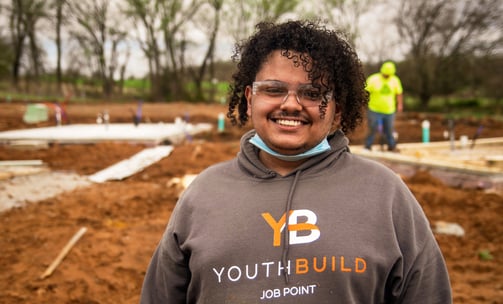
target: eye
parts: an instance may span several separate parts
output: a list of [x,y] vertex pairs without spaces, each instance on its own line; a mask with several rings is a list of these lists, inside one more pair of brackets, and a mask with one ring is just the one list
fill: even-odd
[[301,90],[300,90],[299,94],[304,98],[311,101],[318,101],[322,99],[322,96],[321,91],[315,88],[305,88]]
[[268,84],[268,85],[261,86],[259,89],[259,91],[270,96],[283,96],[287,94],[288,93],[288,89],[286,87],[279,85]]

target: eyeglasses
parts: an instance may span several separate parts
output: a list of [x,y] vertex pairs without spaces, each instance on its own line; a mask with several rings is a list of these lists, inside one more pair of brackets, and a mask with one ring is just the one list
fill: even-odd
[[260,96],[263,101],[270,104],[279,105],[283,104],[291,93],[295,94],[297,102],[304,107],[310,107],[319,106],[324,99],[329,100],[332,98],[332,92],[326,92],[324,93],[319,89],[310,84],[304,84],[300,85],[294,90],[289,90],[289,84],[284,82],[273,80],[266,80],[264,81],[255,81],[252,85],[252,94],[255,95]]

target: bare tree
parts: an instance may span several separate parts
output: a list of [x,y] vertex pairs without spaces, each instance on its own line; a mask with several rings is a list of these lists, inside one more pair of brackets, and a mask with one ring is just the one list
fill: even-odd
[[370,0],[322,0],[317,3],[317,5],[312,5],[312,3],[305,3],[301,15],[308,18],[324,19],[328,23],[332,25],[339,30],[343,31],[346,35],[350,43],[355,46],[356,45],[356,41],[360,34],[359,24],[361,16],[375,5],[382,1]]
[[[9,38],[4,31],[5,27],[0,27],[0,47],[3,51],[0,54],[0,79],[5,77],[10,76],[9,73],[11,65],[13,54],[11,45],[9,42]],[[3,3],[0,2],[0,15],[6,10]]]
[[209,69],[209,78],[213,81],[215,73],[214,68],[215,52],[215,48],[217,41],[217,37],[220,27],[221,10],[223,6],[224,0],[210,0],[208,4],[211,8],[214,14],[208,14],[208,12],[203,10],[195,19],[194,23],[205,32],[207,32],[208,40],[207,42],[208,46],[201,63],[197,69],[189,69],[195,84],[195,100],[205,100],[202,84],[204,79],[207,75]]
[[165,83],[169,99],[189,98],[189,96],[184,85],[186,72],[185,59],[185,53],[188,41],[184,35],[184,28],[197,12],[201,6],[207,0],[191,0],[189,1],[177,0],[171,1],[160,1],[159,8],[161,20],[161,29],[164,44],[166,48],[166,58],[163,75],[164,79],[163,84]]
[[12,49],[7,37],[4,36],[3,33],[0,33],[0,49],[4,50],[0,53],[0,79],[6,78],[9,74],[12,60]]
[[15,88],[18,89],[19,83],[20,72],[22,64],[22,60],[25,52],[25,42],[28,36],[25,19],[25,9],[23,1],[19,0],[12,0],[10,6],[5,4],[4,10],[8,12],[9,16],[9,23],[10,37],[13,53],[12,68],[11,66],[12,76],[12,81]]
[[43,68],[42,63],[42,58],[43,50],[40,46],[37,36],[37,23],[43,18],[47,18],[47,5],[46,1],[42,0],[30,0],[24,1],[25,9],[25,15],[24,19],[25,21],[29,45],[30,55],[30,61],[31,71],[33,75],[33,80],[38,81],[38,80]]
[[466,84],[466,70],[470,69],[470,62],[466,60],[472,56],[490,53],[501,46],[502,36],[501,28],[502,24],[503,6],[500,0],[481,0],[476,2],[468,0],[402,0],[395,23],[404,43],[409,46],[408,60],[409,68],[415,73],[410,73],[410,79],[405,80],[411,90],[419,96],[422,106],[426,107],[433,95],[441,93],[445,94],[450,93]]
[[281,18],[289,13],[293,13],[295,9],[300,2],[300,0],[258,0],[254,1],[242,0],[231,0],[226,2],[227,5],[224,6],[223,19],[226,20],[226,30],[225,34],[233,36],[234,41],[241,41],[250,35],[255,30],[255,25],[261,21],[269,21],[274,22],[280,20]]
[[123,94],[124,90],[124,86],[126,71],[129,61],[131,53],[130,49],[129,49],[126,51],[124,63],[120,64],[119,75],[120,76],[119,81],[119,91],[121,95]]
[[9,27],[11,34],[11,42],[14,52],[14,59],[12,65],[12,77],[14,86],[18,89],[18,84],[24,56],[28,56],[27,67],[29,64],[28,74],[32,75],[34,80],[38,79],[42,70],[42,58],[43,50],[39,43],[37,36],[37,23],[43,18],[47,18],[46,3],[42,0],[12,0],[11,5],[3,7],[9,12]]
[[57,85],[60,92],[62,88],[62,78],[63,76],[62,71],[63,41],[62,34],[63,26],[67,25],[67,17],[64,13],[67,5],[67,0],[54,0],[51,3],[51,10],[54,10],[51,20],[55,21],[54,22],[55,39],[56,49],[56,75]]
[[112,16],[109,11],[110,7],[110,2],[106,0],[94,0],[90,1],[72,2],[70,7],[74,20],[78,25],[78,27],[71,29],[71,36],[78,41],[80,46],[91,61],[95,68],[96,73],[102,83],[102,89],[104,94],[109,97],[112,94],[114,86],[114,76],[117,69],[118,45],[126,39],[127,32],[121,29],[120,23],[116,16]]
[[134,28],[137,30],[137,41],[140,45],[143,52],[148,62],[149,74],[149,79],[151,83],[151,95],[154,100],[160,99],[162,95],[161,85],[162,75],[161,55],[162,51],[158,40],[158,36],[160,24],[160,14],[158,8],[158,1],[144,0],[126,0],[126,7],[124,8],[124,12],[135,24]]
[[185,49],[188,42],[184,34],[184,27],[193,17],[200,7],[206,0],[192,0],[188,1],[180,0],[165,1],[159,0],[126,0],[127,6],[124,11],[135,23],[139,29],[137,39],[148,62],[149,68],[149,77],[152,84],[152,89],[151,94],[154,99],[158,99],[166,96],[170,99],[183,98],[187,97],[184,88],[185,61],[184,60]]

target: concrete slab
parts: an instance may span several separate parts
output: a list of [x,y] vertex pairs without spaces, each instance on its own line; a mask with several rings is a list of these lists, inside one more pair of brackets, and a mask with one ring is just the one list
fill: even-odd
[[29,203],[33,203],[45,199],[67,192],[72,191],[80,187],[87,187],[93,183],[87,177],[79,175],[75,173],[63,172],[53,172],[48,171],[35,174],[17,176],[4,180],[0,180],[0,213],[15,207],[21,207]]
[[19,207],[58,195],[68,191],[89,186],[92,182],[97,183],[101,183],[111,180],[121,180],[141,171],[152,164],[165,157],[169,156],[173,149],[173,146],[160,145],[151,148],[147,148],[129,158],[119,162],[107,168],[89,176],[81,176],[75,173],[51,171],[41,160],[6,161],[0,162],[0,213],[14,207]]
[[62,143],[89,143],[103,141],[117,141],[140,142],[150,143],[154,144],[165,143],[177,144],[187,138],[199,133],[211,130],[213,126],[209,123],[189,124],[182,121],[174,123],[147,123],[136,125],[128,123],[116,124],[79,124],[50,127],[15,130],[0,132],[0,144],[10,144],[14,145],[18,142],[37,141],[42,141]]

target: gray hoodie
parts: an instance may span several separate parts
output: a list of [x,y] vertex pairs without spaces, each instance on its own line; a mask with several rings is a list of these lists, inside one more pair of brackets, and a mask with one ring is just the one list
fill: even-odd
[[146,274],[140,303],[395,303],[415,303],[442,304],[451,303],[451,290],[444,260],[422,209],[401,179],[383,165],[350,153],[347,139],[342,132],[336,132],[329,140],[332,150],[310,158],[289,175],[281,176],[268,169],[259,161],[257,148],[248,142],[255,132],[250,130],[241,140],[241,150],[235,159],[209,167],[198,176],[186,190],[176,205],[165,232],[154,254]]

